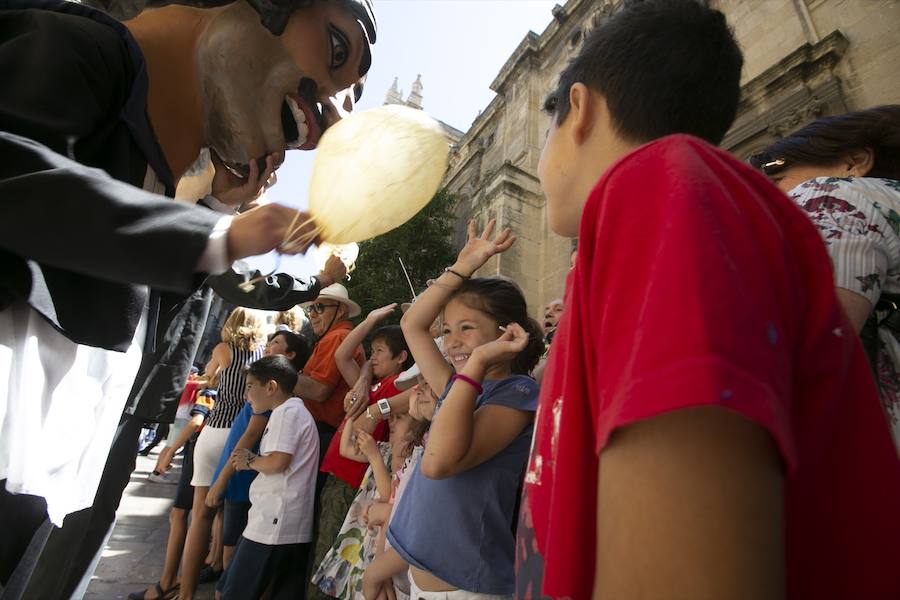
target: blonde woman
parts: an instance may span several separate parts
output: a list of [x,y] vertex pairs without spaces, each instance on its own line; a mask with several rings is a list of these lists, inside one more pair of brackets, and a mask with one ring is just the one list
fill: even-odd
[[277,314],[274,320],[274,324],[278,330],[282,326],[295,333],[299,333],[304,324],[305,318],[304,320],[303,312],[299,307],[295,307],[288,310],[282,311]]
[[218,390],[216,402],[196,443],[194,454],[194,473],[191,481],[194,491],[191,523],[188,532],[181,572],[181,587],[179,598],[192,598],[197,585],[201,565],[209,547],[209,540],[215,510],[206,506],[205,500],[215,470],[233,421],[243,407],[244,401],[245,376],[244,371],[248,365],[261,357],[264,349],[263,321],[254,310],[238,307],[231,313],[222,329],[222,341],[214,348],[210,362],[206,366],[205,374],[211,386]]

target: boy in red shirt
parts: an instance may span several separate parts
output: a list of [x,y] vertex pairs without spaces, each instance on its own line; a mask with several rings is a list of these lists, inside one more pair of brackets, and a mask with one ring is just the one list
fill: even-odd
[[896,545],[900,537],[900,467],[860,344],[835,298],[829,260],[813,225],[784,195],[752,169],[712,145],[720,142],[736,114],[742,57],[722,14],[697,2],[648,0],[626,7],[591,33],[545,105],[552,118],[539,169],[551,226],[557,234],[579,238],[578,261],[567,282],[565,308],[545,372],[517,537],[517,595],[521,598],[637,598],[744,599],[900,598]]

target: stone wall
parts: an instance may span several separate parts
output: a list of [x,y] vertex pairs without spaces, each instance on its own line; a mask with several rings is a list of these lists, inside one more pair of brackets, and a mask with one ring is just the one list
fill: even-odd
[[501,69],[490,88],[498,94],[479,116],[454,149],[445,185],[460,198],[457,209],[459,218],[456,243],[461,246],[465,238],[465,223],[472,217],[482,224],[495,217],[501,227],[511,226],[520,239],[511,250],[488,263],[478,274],[485,275],[501,274],[515,280],[523,289],[532,315],[538,318],[546,301],[562,295],[573,243],[552,233],[547,225],[545,203],[536,175],[540,153],[549,119],[541,110],[544,98],[555,84],[558,74],[580,45],[585,31],[593,22],[612,11],[613,2],[570,0],[565,6],[555,8],[550,22],[542,34],[528,33]]
[[[900,2],[893,0],[708,0],[725,13],[746,56],[738,118],[722,144],[742,159],[783,135],[823,115],[900,102]],[[463,244],[466,220],[473,217],[481,223],[494,216],[502,226],[512,226],[521,239],[513,249],[485,266],[480,274],[502,274],[522,285],[532,314],[537,317],[547,302],[561,295],[574,241],[554,235],[547,226],[545,201],[535,174],[549,118],[540,111],[544,96],[554,88],[559,71],[580,46],[585,31],[622,6],[622,0],[571,0],[554,9],[549,24],[540,35],[529,31],[490,85],[497,94],[454,148],[445,186],[459,196],[456,244]]]

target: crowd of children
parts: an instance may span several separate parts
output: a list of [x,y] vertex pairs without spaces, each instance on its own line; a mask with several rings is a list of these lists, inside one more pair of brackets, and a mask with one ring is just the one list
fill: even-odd
[[[897,598],[900,590],[891,548],[900,538],[900,465],[862,348],[854,335],[870,311],[852,328],[835,296],[832,266],[812,222],[762,174],[715,147],[731,125],[737,108],[742,57],[722,14],[700,2],[649,0],[621,9],[590,34],[545,104],[551,123],[539,169],[551,227],[559,234],[580,238],[563,297],[546,306],[543,327],[533,319],[520,288],[509,279],[475,275],[488,260],[514,246],[516,234],[489,221],[480,232],[472,222],[459,256],[405,309],[399,325],[378,326],[398,309],[396,303],[374,310],[352,329],[346,319],[360,311],[341,286],[331,286],[309,309],[319,341],[309,367],[310,346],[294,331],[278,331],[261,359],[251,332],[226,331],[206,375],[219,379],[215,408],[198,399],[190,422],[160,456],[158,470],[165,472],[175,450],[186,444],[185,474],[190,470],[190,441],[203,426],[193,456],[192,502],[180,485],[165,570],[158,584],[135,598],[191,598],[220,502],[224,573],[216,587],[222,598],[306,598],[448,600],[510,598]],[[178,567],[189,508],[194,510],[177,586]],[[816,214],[834,212],[819,201]]]

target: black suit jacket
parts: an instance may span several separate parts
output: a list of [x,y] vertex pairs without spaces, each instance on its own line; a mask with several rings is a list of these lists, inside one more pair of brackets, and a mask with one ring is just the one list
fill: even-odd
[[[173,180],[146,117],[147,77],[143,58],[133,39],[121,24],[102,13],[71,2],[38,3],[15,0],[0,0],[0,68],[4,81],[0,88],[0,299],[0,308],[19,301],[27,302],[63,334],[76,343],[122,351],[128,346],[147,299],[147,286],[188,295],[202,281],[194,271],[219,215],[203,208],[186,205],[137,189],[145,183],[150,166],[169,195],[175,194]],[[43,9],[22,9],[36,3]]]

